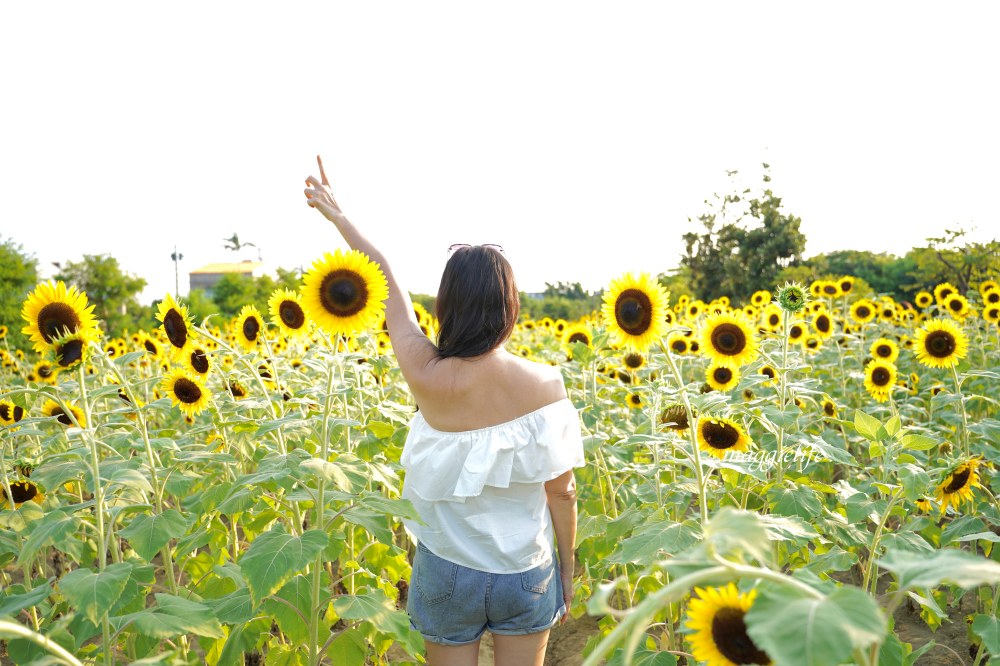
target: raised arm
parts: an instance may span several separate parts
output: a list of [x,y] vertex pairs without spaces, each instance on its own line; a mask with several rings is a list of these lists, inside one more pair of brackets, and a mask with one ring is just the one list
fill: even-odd
[[306,180],[307,187],[304,192],[309,206],[318,210],[333,223],[351,248],[364,253],[381,267],[388,284],[388,298],[386,304],[386,322],[393,349],[403,374],[412,390],[419,391],[419,387],[427,381],[433,361],[438,359],[437,349],[421,331],[408,293],[397,282],[384,256],[343,213],[330,191],[328,182],[321,161],[317,156],[321,177],[321,181],[310,175]]

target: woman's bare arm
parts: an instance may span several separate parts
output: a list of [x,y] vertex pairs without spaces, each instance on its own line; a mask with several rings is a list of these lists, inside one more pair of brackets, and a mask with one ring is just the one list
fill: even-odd
[[564,596],[567,612],[563,617],[563,622],[568,615],[573,597],[573,582],[575,559],[574,551],[577,527],[577,510],[575,476],[571,469],[545,484],[546,496],[556,538]]
[[351,248],[362,252],[379,265],[388,282],[388,296],[386,304],[386,322],[393,349],[403,374],[412,390],[427,382],[433,362],[439,358],[437,349],[420,329],[409,295],[397,282],[385,257],[344,214],[330,192],[328,183],[321,161],[317,156],[322,180],[309,176],[306,180],[307,187],[304,192],[309,206],[318,210],[333,223]]

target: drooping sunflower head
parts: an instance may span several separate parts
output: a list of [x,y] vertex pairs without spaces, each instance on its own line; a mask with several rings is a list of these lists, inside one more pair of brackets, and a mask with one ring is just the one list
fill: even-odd
[[700,448],[710,454],[720,459],[724,458],[727,451],[746,451],[750,443],[750,438],[740,425],[734,421],[726,418],[707,416],[699,416],[697,430],[697,438]]
[[239,400],[246,398],[248,394],[248,392],[243,383],[235,379],[230,379],[228,382],[228,389],[233,398]]
[[388,284],[379,266],[358,250],[351,250],[345,253],[338,249],[334,254],[326,253],[314,263],[309,272],[305,274],[302,290],[302,305],[308,318],[330,335],[339,334],[351,335],[372,327],[385,308],[384,302],[388,296]]
[[675,404],[662,409],[659,419],[659,424],[669,429],[677,431],[682,431],[687,430],[690,426],[687,409],[682,404]]
[[723,362],[739,367],[755,360],[758,355],[758,343],[755,329],[741,312],[724,312],[708,316],[702,329],[701,342],[701,351],[713,361]]
[[746,664],[767,665],[772,663],[770,657],[755,645],[748,633],[744,618],[752,606],[756,595],[756,590],[741,594],[733,582],[724,587],[712,588],[695,588],[696,597],[692,597],[687,607],[687,626],[694,631],[689,637],[695,659],[711,666],[737,666]]
[[53,400],[47,400],[42,407],[43,416],[56,417],[57,421],[63,425],[68,427],[78,425],[83,429],[87,426],[83,410],[75,405],[67,404],[70,414],[66,412],[60,404]]
[[88,339],[96,339],[98,335],[98,323],[92,313],[95,306],[89,305],[85,293],[78,291],[76,287],[67,287],[63,281],[54,282],[50,281],[38,285],[28,296],[22,307],[22,317],[28,323],[21,331],[30,338],[36,351],[43,352],[49,349],[60,339],[77,332]]
[[890,396],[893,389],[896,384],[897,372],[895,365],[891,361],[875,358],[866,365],[864,385],[869,394],[878,402],[885,402]]
[[836,418],[838,414],[837,406],[828,396],[822,400],[821,405],[824,415],[831,418]]
[[603,322],[618,343],[640,353],[644,352],[660,338],[666,329],[665,314],[668,304],[668,295],[664,288],[646,272],[636,276],[628,273],[613,280],[604,295],[602,310]]
[[968,348],[968,340],[966,334],[955,322],[945,319],[934,319],[926,322],[916,333],[914,344],[917,360],[924,365],[935,368],[951,368],[967,355]]
[[299,293],[288,289],[278,289],[273,292],[268,301],[268,308],[272,323],[278,326],[279,330],[286,336],[293,339],[303,336],[308,332],[307,319]]
[[809,299],[809,296],[805,288],[796,283],[788,283],[779,289],[776,299],[779,305],[785,312],[790,313],[798,312],[804,308]]
[[174,296],[168,293],[158,306],[156,317],[161,323],[161,329],[171,347],[178,353],[182,352],[189,344],[191,337],[191,320],[186,307],[175,300]]
[[[11,481],[10,486],[14,508],[18,507],[25,502],[32,501],[38,504],[42,503],[44,499],[44,494],[39,486],[31,480]],[[0,483],[0,507],[4,506],[8,500],[6,489]]]
[[724,362],[715,361],[710,364],[706,370],[706,382],[715,390],[723,392],[728,392],[737,386],[741,378],[741,373],[737,366]]
[[208,391],[201,381],[191,374],[181,369],[177,369],[167,374],[162,383],[161,387],[170,398],[172,403],[180,408],[187,417],[196,415],[208,407],[210,399]]
[[961,504],[967,501],[972,504],[973,498],[973,488],[980,486],[978,468],[981,462],[979,458],[971,458],[954,467],[944,478],[937,488],[936,497],[941,505],[942,514],[946,511],[949,505],[958,510]]
[[52,356],[57,366],[61,369],[69,369],[74,367],[88,356],[89,349],[88,338],[80,332],[70,334],[59,339],[52,345]]
[[870,353],[873,358],[886,360],[894,364],[899,356],[899,347],[894,341],[884,337],[875,340],[870,347]]

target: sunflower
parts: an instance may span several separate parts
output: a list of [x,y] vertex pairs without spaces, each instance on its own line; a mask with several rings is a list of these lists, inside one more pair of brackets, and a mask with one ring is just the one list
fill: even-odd
[[762,383],[765,386],[770,386],[775,384],[777,375],[777,372],[775,368],[769,364],[764,364],[758,369],[758,373],[768,379]]
[[248,392],[243,383],[235,379],[230,379],[228,382],[228,388],[230,393],[235,399],[240,400],[248,396]]
[[926,498],[918,498],[915,502],[917,508],[920,513],[929,513],[932,508],[932,503],[930,499]]
[[562,335],[563,344],[569,348],[572,344],[578,342],[588,347],[592,347],[592,337],[589,329],[585,323],[577,322],[567,326]]
[[161,329],[175,352],[180,353],[189,345],[190,337],[191,319],[185,306],[178,304],[172,295],[168,293],[164,299],[159,303],[156,317],[161,323]]
[[602,310],[603,321],[618,343],[640,353],[645,351],[661,337],[666,328],[665,317],[668,301],[668,294],[660,284],[646,273],[642,273],[637,277],[629,272],[623,276],[613,280],[604,295]]
[[622,362],[623,366],[632,371],[638,370],[645,366],[646,362],[646,358],[643,354],[635,352],[631,352],[624,355]]
[[970,307],[967,299],[960,294],[955,293],[945,297],[943,305],[943,309],[953,317],[958,320],[963,320],[970,312]]
[[206,377],[210,371],[212,366],[212,362],[205,349],[198,345],[192,345],[190,349],[186,354],[184,358],[184,365],[191,371],[202,378]]
[[854,285],[855,278],[852,276],[842,276],[837,282],[838,287],[840,291],[841,295],[845,295],[849,294],[852,290]]
[[697,319],[701,315],[705,308],[705,304],[700,300],[690,301],[685,307],[686,317],[691,320]]
[[985,296],[986,292],[991,291],[996,291],[1000,292],[1000,283],[992,279],[981,282],[978,287],[978,290],[983,297],[985,302]]
[[659,424],[669,429],[679,431],[687,430],[690,426],[687,410],[683,405],[677,404],[664,408],[661,412],[659,419]]
[[329,334],[352,334],[372,327],[384,310],[384,302],[388,296],[388,287],[386,279],[379,266],[362,253],[354,249],[344,253],[339,249],[333,254],[325,253],[323,257],[315,261],[310,271],[305,275],[302,290],[302,304],[308,318]]
[[811,325],[816,334],[822,338],[827,339],[832,335],[834,326],[833,324],[833,320],[827,312],[821,311],[814,316],[812,320]]
[[715,361],[709,365],[706,371],[706,381],[713,389],[723,392],[727,392],[733,389],[739,382],[741,378],[739,368],[724,362]]
[[875,340],[870,347],[870,353],[873,358],[885,360],[891,363],[895,363],[899,355],[899,347],[895,342],[887,338],[882,337]]
[[996,324],[1000,323],[1000,305],[991,305],[984,307],[982,316],[984,320],[992,324]]
[[58,379],[59,369],[47,360],[39,360],[34,366],[32,372],[36,380],[40,383],[54,385],[58,383]]
[[943,282],[934,287],[933,291],[935,299],[940,307],[944,307],[944,302],[947,297],[954,293],[958,293],[958,291],[951,283]]
[[0,341],[5,340],[8,332],[8,327],[5,325],[0,325]]
[[233,325],[236,336],[236,342],[247,352],[255,350],[263,337],[264,322],[256,306],[251,304],[243,306],[236,318]]
[[981,297],[984,305],[1000,305],[1000,287],[991,287],[981,291]]
[[[158,359],[161,357],[162,349],[160,341],[152,335],[143,333],[142,348],[154,359]],[[122,354],[123,350],[119,348],[118,356]]]
[[57,365],[62,369],[68,369],[73,367],[83,360],[89,348],[87,338],[82,332],[77,332],[63,337],[56,341],[52,348],[53,356]]
[[802,342],[807,330],[804,325],[800,323],[793,323],[788,329],[788,342],[798,343]]
[[[42,407],[43,416],[56,417],[58,422],[66,426],[73,426],[77,424],[82,428],[87,426],[83,410],[74,405],[68,405],[71,412],[72,417],[66,413],[62,406],[53,400],[47,400]],[[74,417],[76,424],[74,424]]]
[[730,582],[725,587],[711,588],[695,587],[696,597],[692,597],[688,604],[687,615],[687,626],[694,631],[689,637],[695,659],[710,666],[737,666],[746,664],[769,665],[772,661],[767,654],[756,646],[748,634],[744,618],[754,602],[756,590],[741,594],[734,583]]
[[723,459],[727,451],[746,451],[750,442],[749,437],[739,424],[734,421],[720,417],[709,417],[703,416],[698,418],[697,431],[697,438],[700,448],[719,459]]
[[980,458],[971,458],[951,470],[937,488],[936,497],[940,503],[942,514],[946,511],[949,505],[953,506],[957,511],[962,503],[967,501],[971,504],[973,500],[972,487],[981,487],[977,470],[980,463]]
[[525,358],[532,358],[532,353],[531,348],[525,345],[519,345],[516,352],[520,357]]
[[814,334],[808,334],[803,339],[802,343],[804,348],[812,352],[818,351],[822,346],[822,337]]
[[860,299],[852,304],[850,310],[851,316],[858,324],[864,324],[872,321],[877,316],[878,310],[873,302],[868,299]]
[[821,296],[827,298],[833,299],[842,295],[838,281],[826,280],[821,283]]
[[885,402],[890,396],[892,390],[896,383],[897,371],[893,363],[883,359],[875,359],[866,364],[864,385],[866,389],[877,402]]
[[8,426],[20,421],[24,415],[24,408],[6,400],[0,400],[0,425]]
[[[40,505],[44,499],[44,494],[40,488],[33,482],[29,480],[15,481],[10,483],[10,490],[12,495],[13,503],[15,508],[28,501],[33,501]],[[7,496],[6,489],[0,484],[0,506],[3,506],[7,501]]]
[[68,288],[63,281],[54,282],[50,281],[38,285],[29,295],[23,305],[21,313],[27,324],[21,331],[30,338],[36,351],[43,352],[52,347],[57,340],[69,334],[78,333],[90,339],[98,337],[98,323],[92,313],[95,305],[88,305],[86,294],[72,286]]
[[822,400],[821,405],[824,415],[831,418],[837,418],[838,412],[836,404],[828,397],[827,397]]
[[783,312],[780,307],[773,304],[770,304],[763,310],[762,319],[761,319],[763,327],[768,330],[773,332],[781,329],[783,320]]
[[934,302],[934,298],[929,292],[925,291],[921,291],[916,294],[915,298],[915,302],[918,308],[924,309],[930,306]]
[[702,328],[701,343],[705,355],[715,362],[724,362],[739,367],[751,362],[758,357],[758,346],[756,332],[751,324],[741,312],[729,312],[709,315]]
[[208,407],[209,401],[208,391],[198,378],[182,370],[178,369],[171,372],[164,379],[161,385],[173,404],[179,407],[186,416],[194,416]]
[[645,402],[641,395],[637,393],[631,392],[627,395],[626,401],[630,409],[640,409],[645,406]]
[[268,301],[268,310],[271,318],[271,322],[277,326],[283,335],[293,339],[302,336],[308,332],[306,315],[301,302],[301,297],[297,292],[287,289],[278,289],[273,292]]
[[689,343],[687,338],[681,334],[675,333],[668,336],[667,345],[671,352],[680,355],[685,354],[689,352]]
[[920,363],[933,368],[946,368],[955,366],[958,361],[966,356],[968,349],[968,343],[967,336],[957,324],[944,318],[927,321],[921,328],[916,331],[915,341],[916,357]]
[[758,290],[753,293],[751,297],[751,304],[757,307],[763,307],[769,304],[772,299],[772,295],[770,291],[766,290]]

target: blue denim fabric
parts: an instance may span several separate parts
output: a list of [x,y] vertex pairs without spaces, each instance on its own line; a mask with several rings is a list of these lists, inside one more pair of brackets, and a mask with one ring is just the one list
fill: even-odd
[[540,632],[553,627],[565,612],[562,585],[554,554],[548,563],[527,571],[511,574],[495,574],[468,568],[439,557],[419,543],[413,564],[407,607],[412,627],[420,632],[426,641],[447,645],[460,645],[475,642],[487,630],[495,634],[516,635]]

